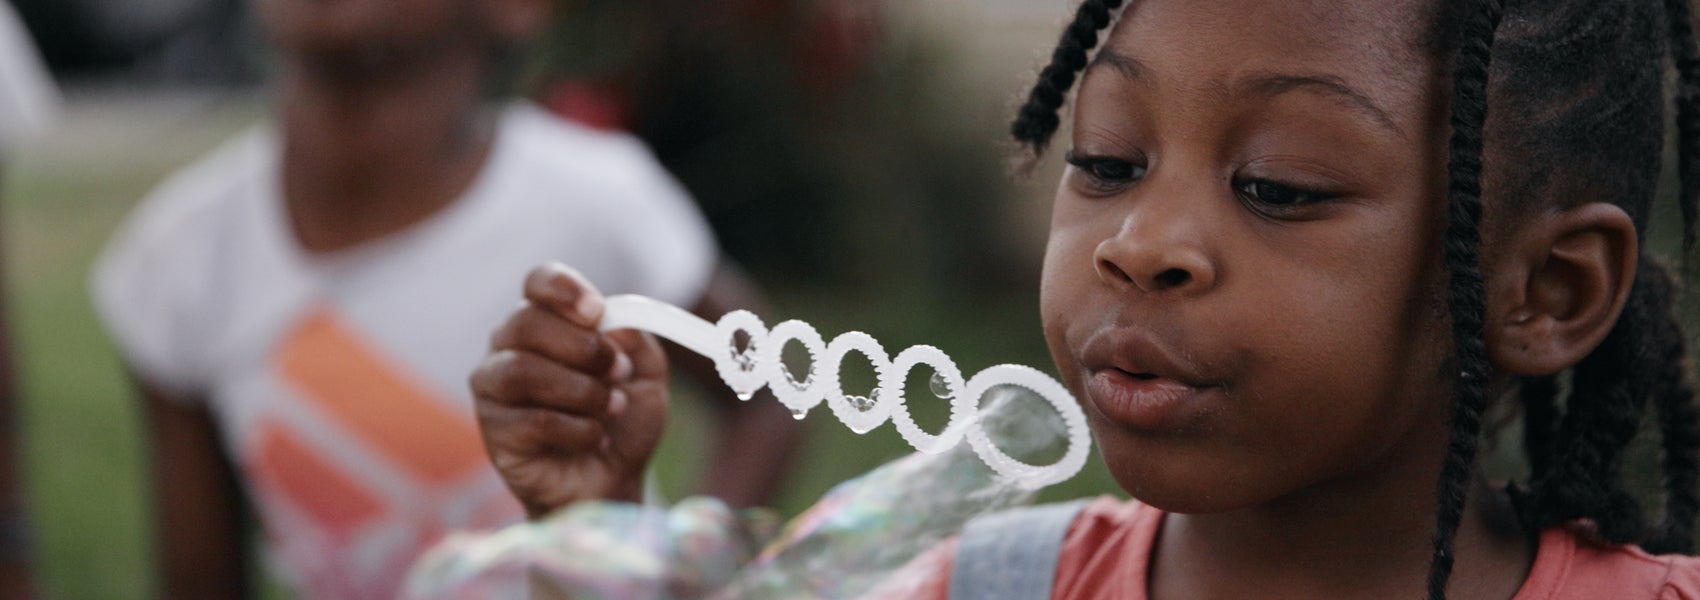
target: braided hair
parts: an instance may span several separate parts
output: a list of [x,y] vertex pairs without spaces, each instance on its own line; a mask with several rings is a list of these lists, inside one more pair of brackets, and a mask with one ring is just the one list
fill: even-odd
[[1062,35],[1048,65],[1042,70],[1038,80],[1011,126],[1011,134],[1017,141],[1030,147],[1036,152],[1042,151],[1060,125],[1059,112],[1079,74],[1087,65],[1089,51],[1096,47],[1099,41],[1099,32],[1110,24],[1112,12],[1122,6],[1123,0],[1085,0]]
[[[1429,52],[1438,60],[1450,59],[1452,83],[1446,228],[1443,247],[1453,347],[1451,431],[1438,488],[1437,518],[1428,584],[1430,598],[1444,598],[1454,560],[1453,539],[1461,521],[1495,371],[1484,341],[1485,296],[1480,262],[1483,180],[1492,183],[1494,219],[1511,220],[1541,208],[1605,197],[1627,212],[1644,241],[1662,160],[1664,116],[1663,63],[1668,55],[1677,73],[1675,100],[1683,253],[1693,248],[1700,195],[1700,50],[1696,49],[1688,0],[1663,0],[1662,5],[1636,0],[1438,0]],[[1528,488],[1510,487],[1520,521],[1531,532],[1578,518],[1593,520],[1597,537],[1612,544],[1638,544],[1650,552],[1691,552],[1695,517],[1700,511],[1700,410],[1696,409],[1681,324],[1673,312],[1674,283],[1667,268],[1643,252],[1623,313],[1603,342],[1571,370],[1567,395],[1556,375],[1524,379],[1513,398],[1523,406]],[[1059,111],[1121,0],[1084,0],[1010,128],[1013,138],[1037,156],[1060,126]],[[1663,517],[1654,525],[1625,487],[1621,471],[1625,451],[1636,435],[1651,403],[1662,441]],[[1492,133],[1494,164],[1483,165],[1486,133]],[[1516,111],[1499,111],[1488,121],[1489,106],[1516,106]]]
[[1683,221],[1682,248],[1686,251],[1694,247],[1697,216],[1700,217],[1700,59],[1693,33],[1691,9],[1688,0],[1664,0],[1670,44],[1669,52],[1678,76],[1675,94],[1679,176],[1681,184],[1678,200]]

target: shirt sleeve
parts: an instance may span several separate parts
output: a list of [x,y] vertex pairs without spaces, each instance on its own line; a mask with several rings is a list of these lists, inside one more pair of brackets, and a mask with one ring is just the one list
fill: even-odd
[[556,258],[580,270],[608,294],[637,293],[690,309],[699,301],[718,262],[718,250],[711,231],[694,200],[639,139],[626,134],[595,131],[558,119],[524,102],[510,107],[502,128],[503,144],[491,169],[499,169],[506,187],[493,189],[513,200],[531,222],[525,224],[554,240]]
[[203,296],[206,281],[193,275],[204,270],[207,257],[196,251],[204,238],[195,231],[196,216],[179,196],[183,187],[168,183],[140,203],[109,241],[94,264],[89,283],[94,310],[128,367],[147,383],[175,396],[189,396],[205,391],[196,329],[196,299]]
[[1684,556],[1685,557],[1672,557],[1672,565],[1665,584],[1659,596],[1660,600],[1700,600],[1700,558]]
[[620,206],[613,224],[618,230],[610,233],[610,243],[619,248],[630,268],[628,278],[637,292],[688,309],[694,307],[701,298],[719,259],[718,248],[711,231],[695,202],[681,186],[641,146],[634,151],[642,154],[643,174],[632,196]]

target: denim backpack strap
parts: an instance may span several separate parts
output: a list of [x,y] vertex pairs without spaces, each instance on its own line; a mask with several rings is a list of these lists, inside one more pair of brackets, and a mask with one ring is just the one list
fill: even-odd
[[976,517],[967,524],[960,539],[950,580],[949,593],[950,600],[1047,600],[1051,595],[1059,552],[1069,527],[1088,500],[1013,509]]

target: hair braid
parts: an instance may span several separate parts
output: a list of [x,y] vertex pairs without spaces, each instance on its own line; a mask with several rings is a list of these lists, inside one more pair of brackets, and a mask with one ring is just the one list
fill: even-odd
[[1678,199],[1684,224],[1682,250],[1684,255],[1694,247],[1696,222],[1700,214],[1700,56],[1693,33],[1692,16],[1688,0],[1665,0],[1666,19],[1670,37],[1669,48],[1678,76],[1675,96],[1679,175],[1681,184]]
[[1523,379],[1518,393],[1523,412],[1523,446],[1530,465],[1530,481],[1540,480],[1550,469],[1560,416],[1557,404],[1558,385],[1556,376],[1543,376]]
[[[1694,519],[1700,508],[1700,466],[1695,455],[1700,444],[1700,421],[1686,377],[1685,346],[1681,325],[1672,314],[1673,282],[1662,266],[1643,254],[1625,306],[1607,338],[1575,367],[1565,414],[1551,443],[1541,441],[1554,412],[1549,400],[1525,389],[1526,445],[1530,459],[1530,491],[1520,504],[1525,524],[1535,530],[1573,519],[1591,519],[1598,537],[1609,543],[1638,543],[1651,552],[1691,551]],[[1663,4],[1668,49],[1680,76],[1676,96],[1684,249],[1693,243],[1696,198],[1700,196],[1700,87],[1700,69],[1686,0],[1666,0]],[[1652,400],[1661,430],[1665,496],[1664,519],[1657,529],[1650,528],[1642,510],[1622,479],[1622,461]],[[1659,155],[1657,116],[1662,114],[1662,104],[1634,100],[1646,115],[1650,122],[1645,132],[1628,126],[1612,146],[1650,166]],[[1598,6],[1598,14],[1572,13],[1595,22],[1621,22],[1617,40],[1646,39],[1644,31],[1657,28],[1657,15],[1649,5],[1646,20],[1629,4]],[[1657,43],[1644,55],[1643,46],[1629,43],[1622,54],[1626,62],[1609,88],[1642,90],[1640,71],[1656,77],[1662,56]],[[1654,190],[1626,188],[1614,195],[1613,202],[1627,211],[1640,229],[1646,227]],[[1583,97],[1576,101],[1575,122],[1583,124],[1582,115],[1601,113],[1596,102]],[[1611,48],[1613,33],[1601,29],[1596,46]],[[1566,39],[1577,38],[1576,27],[1552,27]],[[1531,94],[1548,87],[1532,77],[1525,84]],[[1554,71],[1552,88],[1573,72]],[[1647,95],[1657,98],[1657,83],[1645,86]],[[1636,60],[1647,61],[1648,67],[1632,65]],[[1641,94],[1625,93],[1621,98],[1637,98]]]
[[1027,146],[1036,154],[1042,152],[1060,125],[1059,112],[1080,71],[1087,66],[1088,52],[1097,46],[1100,31],[1109,25],[1112,11],[1122,6],[1125,0],[1085,0],[1080,6],[1074,18],[1062,35],[1048,65],[1042,70],[1038,80],[1011,126],[1010,132],[1017,141]]
[[1489,364],[1484,338],[1484,289],[1479,265],[1483,131],[1487,114],[1487,84],[1493,39],[1503,10],[1499,0],[1481,0],[1469,9],[1461,29],[1461,44],[1455,64],[1448,171],[1448,220],[1443,252],[1449,273],[1448,306],[1451,317],[1457,373],[1451,419],[1452,431],[1440,479],[1437,526],[1428,584],[1430,599],[1443,599],[1454,561],[1453,539],[1461,520],[1481,428],[1481,416],[1487,400],[1486,376]]
[[[1666,269],[1643,255],[1631,293],[1617,324],[1599,347],[1574,368],[1573,388],[1553,456],[1545,469],[1533,466],[1541,456],[1531,447],[1532,483],[1523,517],[1526,525],[1536,530],[1582,517],[1594,521],[1597,535],[1607,543],[1638,543],[1651,553],[1690,552],[1695,515],[1700,511],[1700,493],[1695,487],[1700,478],[1696,455],[1700,442],[1700,415],[1693,403],[1693,391],[1686,380],[1685,341],[1670,305],[1674,286]],[[1621,475],[1622,457],[1638,429],[1650,398],[1656,405],[1663,444],[1661,466],[1665,473],[1665,517],[1658,530],[1650,532],[1639,504],[1625,488]]]
[[1599,537],[1613,544],[1640,542],[1646,528],[1639,504],[1624,488],[1621,473],[1623,453],[1639,430],[1648,395],[1643,372],[1648,362],[1644,342],[1650,321],[1650,292],[1639,277],[1616,324],[1601,345],[1575,366],[1568,413],[1565,418],[1556,468],[1534,485],[1541,509],[1540,527],[1577,518],[1593,519]]
[[1648,347],[1652,370],[1650,388],[1662,439],[1661,466],[1664,472],[1665,501],[1663,521],[1656,536],[1642,545],[1649,553],[1693,552],[1693,532],[1695,517],[1700,511],[1700,490],[1695,489],[1700,480],[1700,413],[1694,405],[1694,391],[1686,376],[1687,358],[1686,344],[1680,323],[1671,309],[1674,286],[1669,271],[1655,261],[1643,260],[1642,264],[1652,300]]

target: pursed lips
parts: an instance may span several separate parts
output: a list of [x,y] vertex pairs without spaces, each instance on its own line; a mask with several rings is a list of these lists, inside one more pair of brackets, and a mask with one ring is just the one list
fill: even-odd
[[1113,369],[1139,380],[1166,380],[1194,388],[1205,388],[1213,385],[1197,366],[1181,358],[1181,354],[1146,331],[1125,327],[1100,330],[1090,335],[1080,352],[1080,364],[1090,374]]
[[1198,401],[1201,394],[1216,386],[1195,366],[1180,358],[1172,346],[1166,345],[1146,331],[1124,327],[1097,331],[1088,338],[1080,354],[1081,365],[1087,376],[1083,389],[1092,406],[1104,417],[1127,428],[1156,432],[1175,430],[1187,426],[1206,412],[1207,407]]

